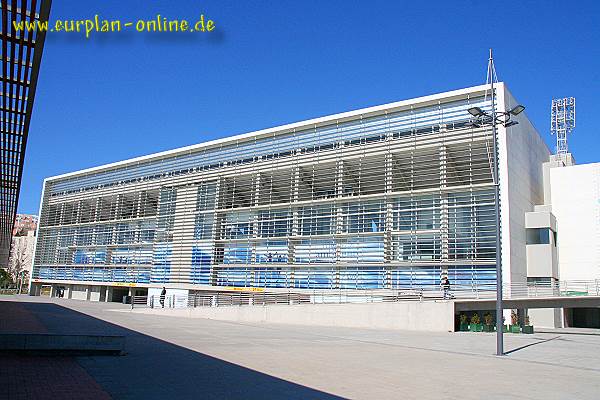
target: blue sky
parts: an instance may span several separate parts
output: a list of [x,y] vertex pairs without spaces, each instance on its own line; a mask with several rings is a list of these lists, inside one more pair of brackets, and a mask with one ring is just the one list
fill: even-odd
[[19,208],[20,213],[37,213],[42,184],[45,177],[254,130],[325,115],[484,83],[488,48],[493,47],[498,76],[526,108],[529,117],[552,149],[555,139],[549,135],[549,110],[552,97],[577,97],[577,127],[568,144],[579,163],[600,161],[599,131],[592,120],[600,108],[600,1],[547,1],[497,2],[492,12],[483,1],[385,1],[254,1],[88,0],[54,0],[50,20],[90,18],[152,19],[157,13],[172,18],[197,19],[201,13],[216,21],[217,31],[209,34],[151,34],[129,33],[97,34],[86,40],[83,35],[56,33],[47,36],[29,137]]

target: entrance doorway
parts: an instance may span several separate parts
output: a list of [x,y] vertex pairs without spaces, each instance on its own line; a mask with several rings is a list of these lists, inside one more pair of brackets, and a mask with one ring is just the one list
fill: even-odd
[[119,302],[119,303],[123,302],[123,297],[129,295],[129,288],[116,287],[112,287],[112,295],[110,301],[113,302]]
[[569,309],[565,309],[565,327],[586,328],[595,328],[600,329],[600,308],[573,308]]

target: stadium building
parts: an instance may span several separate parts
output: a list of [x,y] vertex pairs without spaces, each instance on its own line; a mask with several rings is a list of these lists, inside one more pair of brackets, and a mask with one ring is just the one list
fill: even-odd
[[[494,194],[492,176],[493,147],[491,126],[475,127],[467,110],[472,107],[491,110],[489,86],[477,86],[294,123],[119,162],[45,179],[41,203],[31,294],[64,287],[71,298],[120,302],[123,295],[157,293],[164,286],[172,293],[237,290],[389,289],[418,288],[439,290],[440,277],[447,275],[454,286],[490,288],[496,284]],[[514,118],[520,124],[498,129],[503,280],[507,283],[528,281],[528,258],[540,256],[528,253],[526,215],[544,203],[544,165],[552,154],[524,113]],[[501,113],[517,105],[504,83],[496,85],[496,109]],[[536,279],[558,279],[550,268],[536,270]]]

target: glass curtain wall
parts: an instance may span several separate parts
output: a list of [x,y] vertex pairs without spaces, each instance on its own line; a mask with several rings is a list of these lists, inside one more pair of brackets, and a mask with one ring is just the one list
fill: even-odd
[[459,285],[479,286],[494,283],[495,238],[493,196],[491,176],[491,131],[470,126],[469,106],[489,109],[490,102],[477,97],[367,116],[244,140],[145,161],[71,178],[49,180],[45,188],[35,260],[34,279],[160,284],[169,283],[212,286],[333,289],[404,288],[437,288],[441,274],[446,274]]

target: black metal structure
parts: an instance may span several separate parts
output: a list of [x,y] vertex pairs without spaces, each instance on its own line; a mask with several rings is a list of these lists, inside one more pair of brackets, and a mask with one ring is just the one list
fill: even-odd
[[[1,63],[0,76],[1,83],[0,124],[0,268],[8,265],[13,227],[19,196],[27,140],[46,31],[38,30],[37,21],[48,21],[51,0],[0,0],[1,15],[0,26],[0,39],[1,43],[0,54]],[[35,25],[35,29],[27,29],[23,24],[23,30],[19,30],[17,25],[21,22]]]

